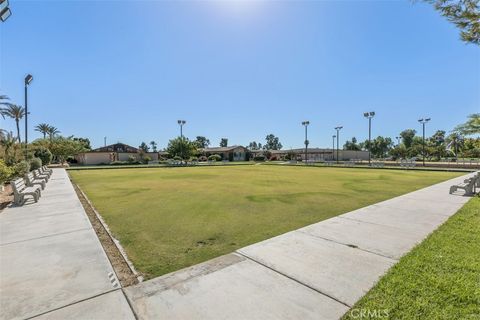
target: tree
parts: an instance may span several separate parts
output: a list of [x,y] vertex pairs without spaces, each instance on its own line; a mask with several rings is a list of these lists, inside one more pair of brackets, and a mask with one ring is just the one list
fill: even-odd
[[153,152],[157,152],[157,143],[154,141],[152,141],[149,143],[151,147]]
[[203,136],[197,136],[195,141],[193,142],[196,144],[197,148],[202,149],[208,148],[209,144],[210,146],[210,140]]
[[406,149],[410,149],[413,143],[413,140],[416,134],[416,130],[412,129],[406,129],[400,133],[400,135],[402,139],[402,143],[405,145]]
[[262,148],[262,144],[260,143],[258,143],[254,141],[252,142],[250,142],[248,148],[251,150],[261,150]]
[[457,133],[466,136],[471,135],[480,134],[480,113],[475,113],[477,114],[472,114],[468,116],[468,121],[463,124],[457,126],[454,130]]
[[139,149],[146,153],[150,150],[149,149],[148,145],[144,142],[142,142],[139,147]]
[[176,156],[180,157],[184,159],[188,159],[189,158],[196,153],[196,145],[193,141],[192,143],[188,138],[182,137],[178,137],[176,138],[169,141],[169,142],[166,150],[171,157],[176,157]]
[[222,138],[220,142],[220,147],[227,147],[228,145],[228,139],[226,138]]
[[63,137],[52,137],[50,140],[50,144],[49,148],[54,157],[58,162],[63,163],[65,162],[67,158],[71,156],[75,156],[80,153],[86,151],[84,145],[79,141],[74,140],[70,137],[67,138]]
[[279,138],[272,134],[270,134],[266,136],[266,143],[263,147],[263,149],[268,150],[281,150],[283,146],[282,145],[279,140]]
[[[379,136],[378,137],[372,140],[371,152],[374,157],[378,157],[381,158],[385,157],[392,148],[393,146],[393,141],[390,139],[392,138]],[[368,141],[365,143],[368,144]]]
[[40,125],[35,126],[35,131],[39,132],[43,134],[43,139],[46,139],[46,136],[49,131],[50,125],[49,125],[45,123],[38,124]]
[[52,141],[55,136],[61,132],[57,129],[57,128],[53,126],[49,126],[48,130],[47,134],[48,133],[50,141]]
[[90,141],[88,138],[74,137],[72,136],[73,140],[76,141],[80,142],[87,150],[91,150],[91,146]]
[[344,150],[352,150],[357,151],[361,150],[360,146],[361,145],[357,144],[357,139],[354,137],[352,137],[351,141],[349,141],[347,140],[343,147]]
[[20,133],[19,122],[25,115],[25,109],[21,106],[13,104],[7,104],[4,108],[0,109],[0,112],[3,117],[8,117],[14,119],[16,123],[17,135],[18,142],[21,142],[20,137]]
[[446,17],[449,21],[453,23],[461,30],[460,34],[463,41],[479,45],[480,43],[480,5],[478,0],[424,0],[424,1],[433,5],[436,10],[440,12],[442,16]]

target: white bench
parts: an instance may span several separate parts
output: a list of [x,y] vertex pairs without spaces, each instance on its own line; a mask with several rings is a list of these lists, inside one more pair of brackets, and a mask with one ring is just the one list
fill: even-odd
[[480,175],[477,175],[473,177],[465,180],[464,181],[464,182],[457,185],[454,185],[450,187],[450,191],[449,193],[451,194],[455,192],[459,189],[461,189],[465,190],[465,194],[468,195],[475,194],[476,192],[476,187],[479,183],[480,185],[479,179],[480,181]]
[[39,199],[41,195],[41,191],[39,186],[27,187],[25,184],[24,180],[21,178],[10,182],[14,193],[14,203],[18,205],[22,205],[25,201],[25,196],[31,195],[36,203]]
[[35,179],[44,180],[46,181],[44,182],[48,182],[49,178],[50,180],[50,175],[46,173],[43,173],[39,170],[41,169],[37,169],[33,171],[33,175]]
[[26,174],[25,177],[26,186],[31,187],[35,187],[33,186],[38,185],[40,186],[42,190],[44,190],[46,186],[46,181],[42,179],[35,179],[33,174],[34,173],[30,172]]

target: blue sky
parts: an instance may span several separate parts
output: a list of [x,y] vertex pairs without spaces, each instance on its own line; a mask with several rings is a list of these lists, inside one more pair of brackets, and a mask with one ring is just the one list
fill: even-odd
[[[0,25],[0,93],[9,95],[14,102],[23,104],[23,77],[30,72],[35,78],[29,90],[30,133],[36,124],[44,122],[54,125],[64,134],[90,138],[94,146],[103,145],[103,136],[109,144],[119,141],[136,146],[142,141],[156,140],[161,148],[167,145],[169,139],[179,134],[177,119],[186,119],[185,136],[205,135],[216,147],[223,136],[232,144],[245,145],[254,140],[262,142],[269,132],[279,136],[285,148],[302,146],[303,140],[302,120],[310,120],[309,137],[312,146],[330,147],[334,126],[343,125],[341,143],[355,135],[360,141],[368,136],[368,122],[362,115],[364,111],[377,111],[373,123],[373,135],[395,136],[405,128],[420,129],[417,119],[426,115],[433,119],[426,128],[429,135],[436,129],[449,130],[466,119],[468,114],[480,111],[480,48],[460,41],[457,29],[426,4],[407,1],[266,1],[262,2],[206,1],[9,1],[13,13],[8,21]],[[0,120],[0,127],[14,130],[13,120]],[[40,137],[37,132],[31,138]]]

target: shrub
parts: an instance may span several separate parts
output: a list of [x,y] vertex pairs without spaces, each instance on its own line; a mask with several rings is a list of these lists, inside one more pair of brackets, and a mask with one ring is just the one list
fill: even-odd
[[148,164],[151,160],[152,162],[152,158],[151,157],[147,155],[148,156],[144,156],[143,158],[143,162],[146,164]]
[[136,157],[132,155],[131,154],[128,158],[128,162],[131,163],[136,162]]
[[109,164],[111,165],[123,165],[128,164],[124,161],[114,161]]
[[29,163],[25,161],[20,161],[22,162],[19,162],[13,166],[13,177],[22,177],[30,171],[30,165]]
[[42,147],[38,147],[34,152],[34,156],[41,159],[42,163],[42,164],[47,165],[51,163],[53,155],[52,154],[48,148]]
[[272,161],[277,161],[278,160],[277,156],[271,156],[269,160]]
[[13,171],[12,168],[7,166],[3,160],[0,160],[0,187],[6,182],[9,180],[12,175]]
[[222,157],[220,155],[216,154],[212,155],[211,154],[208,158],[209,161],[221,161],[222,159]]
[[180,161],[183,159],[179,156],[175,156],[173,159],[173,160]]
[[39,158],[32,158],[29,163],[30,165],[30,170],[32,171],[38,169],[42,166],[42,160]]
[[267,158],[263,155],[258,155],[254,157],[253,160],[256,161],[265,161],[266,159]]
[[194,157],[196,156],[192,157],[191,156],[190,161],[198,161],[198,157]]
[[199,161],[204,162],[208,160],[209,159],[205,156],[200,156],[199,159]]

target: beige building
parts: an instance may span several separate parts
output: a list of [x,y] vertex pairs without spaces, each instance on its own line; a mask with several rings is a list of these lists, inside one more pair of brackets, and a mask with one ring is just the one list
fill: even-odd
[[[337,160],[337,150],[321,148],[307,148],[307,159],[310,161],[330,161]],[[296,159],[301,160],[305,160],[305,148],[299,148],[297,149],[269,150],[271,157],[277,158],[275,159],[280,160],[284,160],[288,153],[295,155]],[[338,161],[363,160],[368,160],[368,151],[340,150],[338,150]],[[266,152],[263,150],[253,150],[249,152],[251,152],[252,156],[259,154],[263,154]]]
[[217,154],[221,156],[223,160],[236,161],[243,161],[247,160],[248,149],[242,146],[231,146],[227,147],[217,147],[200,149],[200,155],[207,156],[213,155]]
[[[92,165],[109,164],[115,161],[129,161],[129,159],[133,157],[136,161],[140,161],[142,156],[138,149],[122,143],[118,143],[107,146],[98,148],[88,152],[84,152],[77,155],[76,159],[79,164],[86,165]],[[153,161],[158,160],[158,152],[148,152],[143,154],[143,156],[148,156]]]

